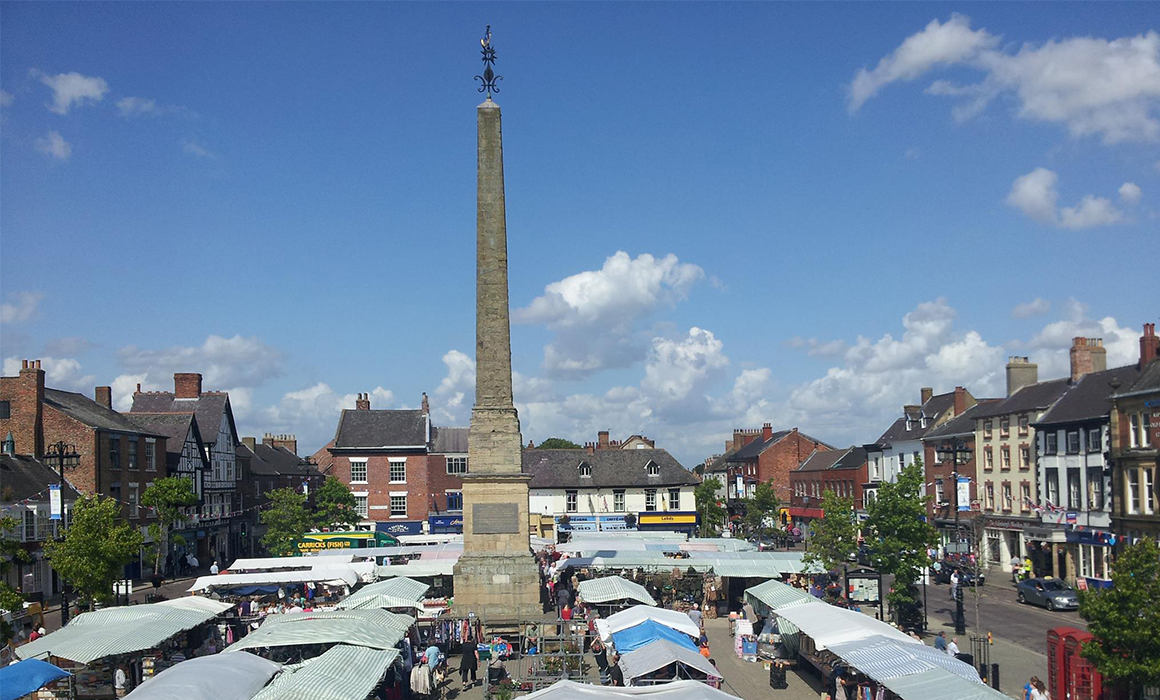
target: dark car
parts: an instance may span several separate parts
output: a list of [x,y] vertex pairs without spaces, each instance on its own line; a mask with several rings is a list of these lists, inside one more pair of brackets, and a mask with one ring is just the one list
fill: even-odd
[[1034,578],[1018,582],[1017,587],[1017,602],[1044,606],[1049,610],[1073,610],[1078,608],[1078,597],[1075,590],[1059,579],[1050,579]]
[[[937,568],[932,565],[932,579],[934,583],[950,585],[951,577],[954,567],[943,562],[938,562],[939,566]],[[959,585],[962,587],[974,587],[976,584],[976,577],[974,573],[965,569],[959,569]],[[985,574],[980,572],[978,578],[978,585],[985,585]]]

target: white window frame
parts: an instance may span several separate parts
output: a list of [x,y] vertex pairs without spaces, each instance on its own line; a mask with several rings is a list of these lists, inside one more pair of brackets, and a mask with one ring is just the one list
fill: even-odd
[[644,493],[645,497],[645,512],[654,512],[657,510],[656,505],[657,489],[645,489]]
[[1129,418],[1130,422],[1129,435],[1129,447],[1134,448],[1141,447],[1140,442],[1139,435],[1143,414],[1130,414]]
[[681,492],[680,488],[669,488],[668,490],[669,510],[680,510],[681,502]]
[[1142,513],[1150,515],[1154,513],[1153,498],[1153,483],[1154,475],[1151,468],[1145,467],[1140,467],[1141,479]]
[[129,506],[129,518],[140,518],[139,491],[139,484],[131,482],[127,484],[126,496]]
[[[460,476],[468,473],[468,457],[464,455],[450,455],[445,458],[446,462],[446,473],[450,475],[455,475]],[[456,465],[455,469],[452,468],[452,464]]]
[[[368,459],[350,459],[350,484],[367,484],[369,475]],[[356,467],[361,468],[362,479],[356,478]]]
[[660,468],[658,464],[654,461],[650,460],[646,466],[647,474],[649,476],[660,476]]
[[355,509],[361,519],[369,519],[369,492],[365,491],[352,491],[352,495],[356,501]]
[[[389,492],[389,510],[391,518],[407,518],[408,492]],[[396,513],[396,498],[402,498],[402,513]]]
[[591,466],[586,463],[581,463],[579,466],[579,474],[580,478],[592,478],[592,470]]
[[1139,414],[1140,416],[1140,445],[1143,447],[1151,447],[1150,420],[1147,412],[1143,412]]
[[565,493],[565,513],[578,513],[578,492],[575,490],[567,490]]
[[1002,485],[1003,511],[1006,512],[1013,510],[1013,501],[1011,484],[1005,481]]
[[993,482],[985,482],[985,505],[988,510],[995,510],[994,486]]
[[614,490],[613,495],[613,508],[614,512],[625,512],[625,490]]
[[1140,494],[1140,477],[1138,469],[1132,468],[1126,470],[1127,476],[1125,481],[1126,491],[1126,502],[1125,504],[1127,513],[1134,515],[1140,513],[1139,492]]
[[[406,458],[389,458],[389,484],[403,484],[407,483],[406,478]],[[402,468],[402,479],[395,479],[395,472],[396,468]]]
[[154,472],[157,470],[156,457],[156,440],[153,438],[146,438],[145,445],[145,451],[146,471]]

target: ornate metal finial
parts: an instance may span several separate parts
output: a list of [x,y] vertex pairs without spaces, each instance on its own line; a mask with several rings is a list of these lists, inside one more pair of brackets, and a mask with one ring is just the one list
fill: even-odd
[[504,78],[495,74],[493,68],[497,54],[491,44],[491,38],[490,25],[487,25],[484,37],[480,40],[482,58],[485,68],[482,75],[478,75],[474,78],[482,82],[477,91],[482,93],[486,91],[489,100],[493,92],[498,94],[499,88],[495,82]]

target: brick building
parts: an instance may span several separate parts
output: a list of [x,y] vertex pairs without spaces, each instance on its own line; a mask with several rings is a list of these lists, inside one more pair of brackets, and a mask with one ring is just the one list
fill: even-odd
[[855,511],[864,510],[863,488],[867,475],[867,455],[864,447],[855,446],[844,449],[820,449],[815,451],[797,468],[790,472],[790,479],[792,495],[787,508],[783,509],[786,517],[785,521],[795,527],[802,528],[812,520],[823,517],[821,506],[823,494],[827,491],[834,491],[838,496],[851,498]]
[[237,467],[236,450],[239,440],[228,392],[203,391],[201,373],[174,373],[174,392],[140,392],[140,385],[134,394],[130,417],[136,414],[177,414],[191,416],[196,421],[209,471],[204,476],[201,510],[196,519],[195,543],[191,542],[199,561],[204,564],[215,558],[222,566],[227,566],[241,549],[241,500],[238,487],[241,476]]
[[1155,333],[1155,324],[1144,324],[1144,332],[1140,339],[1139,376],[1133,383],[1117,387],[1112,398],[1114,405],[1110,418],[1110,456],[1113,468],[1114,498],[1113,526],[1121,545],[1133,543],[1142,538],[1149,538],[1160,542],[1160,490],[1156,487],[1160,475],[1160,361],[1157,357],[1160,350],[1160,338]]
[[[43,458],[47,447],[60,441],[73,445],[79,456],[78,465],[65,470],[66,480],[80,493],[88,495],[101,494],[122,502],[123,514],[127,521],[141,530],[149,543],[147,525],[151,520],[148,510],[138,505],[142,493],[154,480],[167,476],[166,436],[145,429],[111,408],[111,388],[95,387],[96,402],[80,394],[45,387],[45,374],[38,360],[24,360],[18,376],[0,378],[0,434],[13,433],[14,454]],[[132,578],[141,576],[141,558],[126,567],[125,576]]]
[[726,458],[726,471],[728,495],[730,500],[741,499],[752,495],[758,483],[771,482],[777,497],[783,503],[791,500],[790,473],[801,465],[814,451],[835,449],[832,446],[800,432],[796,427],[791,430],[773,431],[771,424],[766,423],[761,430],[735,430],[734,435],[735,450]]
[[[924,469],[928,500],[926,505],[928,520],[939,530],[941,550],[956,551],[959,546],[953,543],[966,536],[973,519],[982,517],[978,476],[976,469],[975,414],[990,404],[997,403],[999,399],[982,399],[962,413],[928,432],[922,437]],[[939,453],[943,448],[956,445],[969,451],[959,456],[957,474],[959,481],[966,480],[965,487],[956,491],[955,464],[950,460],[941,459]],[[957,538],[955,532],[956,511],[962,536]]]
[[261,548],[260,539],[265,533],[265,526],[261,524],[259,516],[262,507],[269,502],[268,493],[276,489],[289,488],[309,496],[317,491],[325,477],[311,460],[297,455],[297,441],[293,435],[273,435],[267,432],[260,444],[255,437],[243,437],[236,449],[237,462],[241,477],[239,488],[242,518],[242,551],[237,556],[254,556]]
[[655,442],[642,435],[634,434],[622,441],[610,440],[610,431],[606,430],[602,430],[597,432],[597,439],[595,442],[585,443],[584,448],[594,450],[623,449],[655,449]]

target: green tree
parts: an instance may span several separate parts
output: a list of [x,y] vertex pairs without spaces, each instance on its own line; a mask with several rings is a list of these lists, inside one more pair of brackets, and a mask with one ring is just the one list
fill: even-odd
[[152,509],[158,520],[148,525],[148,530],[154,545],[154,571],[159,571],[161,559],[168,542],[174,545],[181,545],[186,542],[180,534],[169,535],[170,530],[184,522],[185,518],[183,509],[197,504],[198,500],[191,479],[174,476],[156,480],[147,487],[141,498],[141,505]]
[[71,522],[62,539],[45,541],[44,550],[53,567],[64,580],[71,584],[82,600],[108,602],[112,597],[113,583],[120,578],[124,566],[139,555],[143,541],[142,533],[122,519],[121,505],[114,499],[98,496],[81,496],[73,505]]
[[722,487],[720,480],[713,476],[704,480],[695,488],[694,492],[696,507],[700,520],[699,533],[701,537],[716,537],[720,535],[726,512],[725,508],[720,503],[718,499],[718,492]]
[[550,437],[542,442],[536,449],[582,449],[581,445],[575,443],[566,439],[554,437]]
[[356,500],[350,489],[336,477],[332,475],[326,478],[324,482],[315,493],[314,525],[319,528],[328,528],[338,525],[353,525],[359,522],[361,518],[356,509]]
[[[0,518],[0,575],[0,610],[14,611],[22,609],[24,600],[20,592],[6,582],[8,573],[15,562],[31,562],[31,558],[20,543],[17,529],[22,523],[16,518],[5,515]],[[7,644],[15,631],[7,621],[0,619],[0,646]]]
[[1160,548],[1151,538],[1142,538],[1138,543],[1126,547],[1116,559],[1112,574],[1112,587],[1079,592],[1079,613],[1088,623],[1088,630],[1095,638],[1083,645],[1082,655],[1093,663],[1110,682],[1133,693],[1134,698],[1142,697],[1142,688],[1160,685],[1160,591]]
[[277,555],[284,555],[292,553],[294,542],[311,529],[314,523],[313,514],[308,510],[306,497],[289,488],[271,490],[266,495],[270,500],[268,507],[260,513],[260,521],[266,528],[266,532],[260,540],[270,554]]
[[834,571],[849,561],[849,557],[857,551],[858,532],[851,498],[838,496],[832,489],[827,489],[823,494],[821,505],[823,517],[812,522],[812,534],[809,548],[803,558],[806,563],[818,565],[828,571]]
[[752,537],[760,537],[766,535],[769,529],[766,525],[766,519],[774,517],[780,502],[776,495],[772,482],[763,482],[756,484],[753,495],[744,500],[745,512],[743,523],[746,534]]
[[927,549],[937,543],[937,532],[931,524],[925,521],[926,511],[925,505],[930,498],[925,495],[922,459],[916,459],[914,463],[904,468],[895,482],[882,484],[877,491],[876,499],[869,504],[866,528],[874,537],[874,562],[879,572],[896,576],[887,598],[898,620],[905,615],[912,615],[919,603],[916,584],[922,569],[930,563]]

